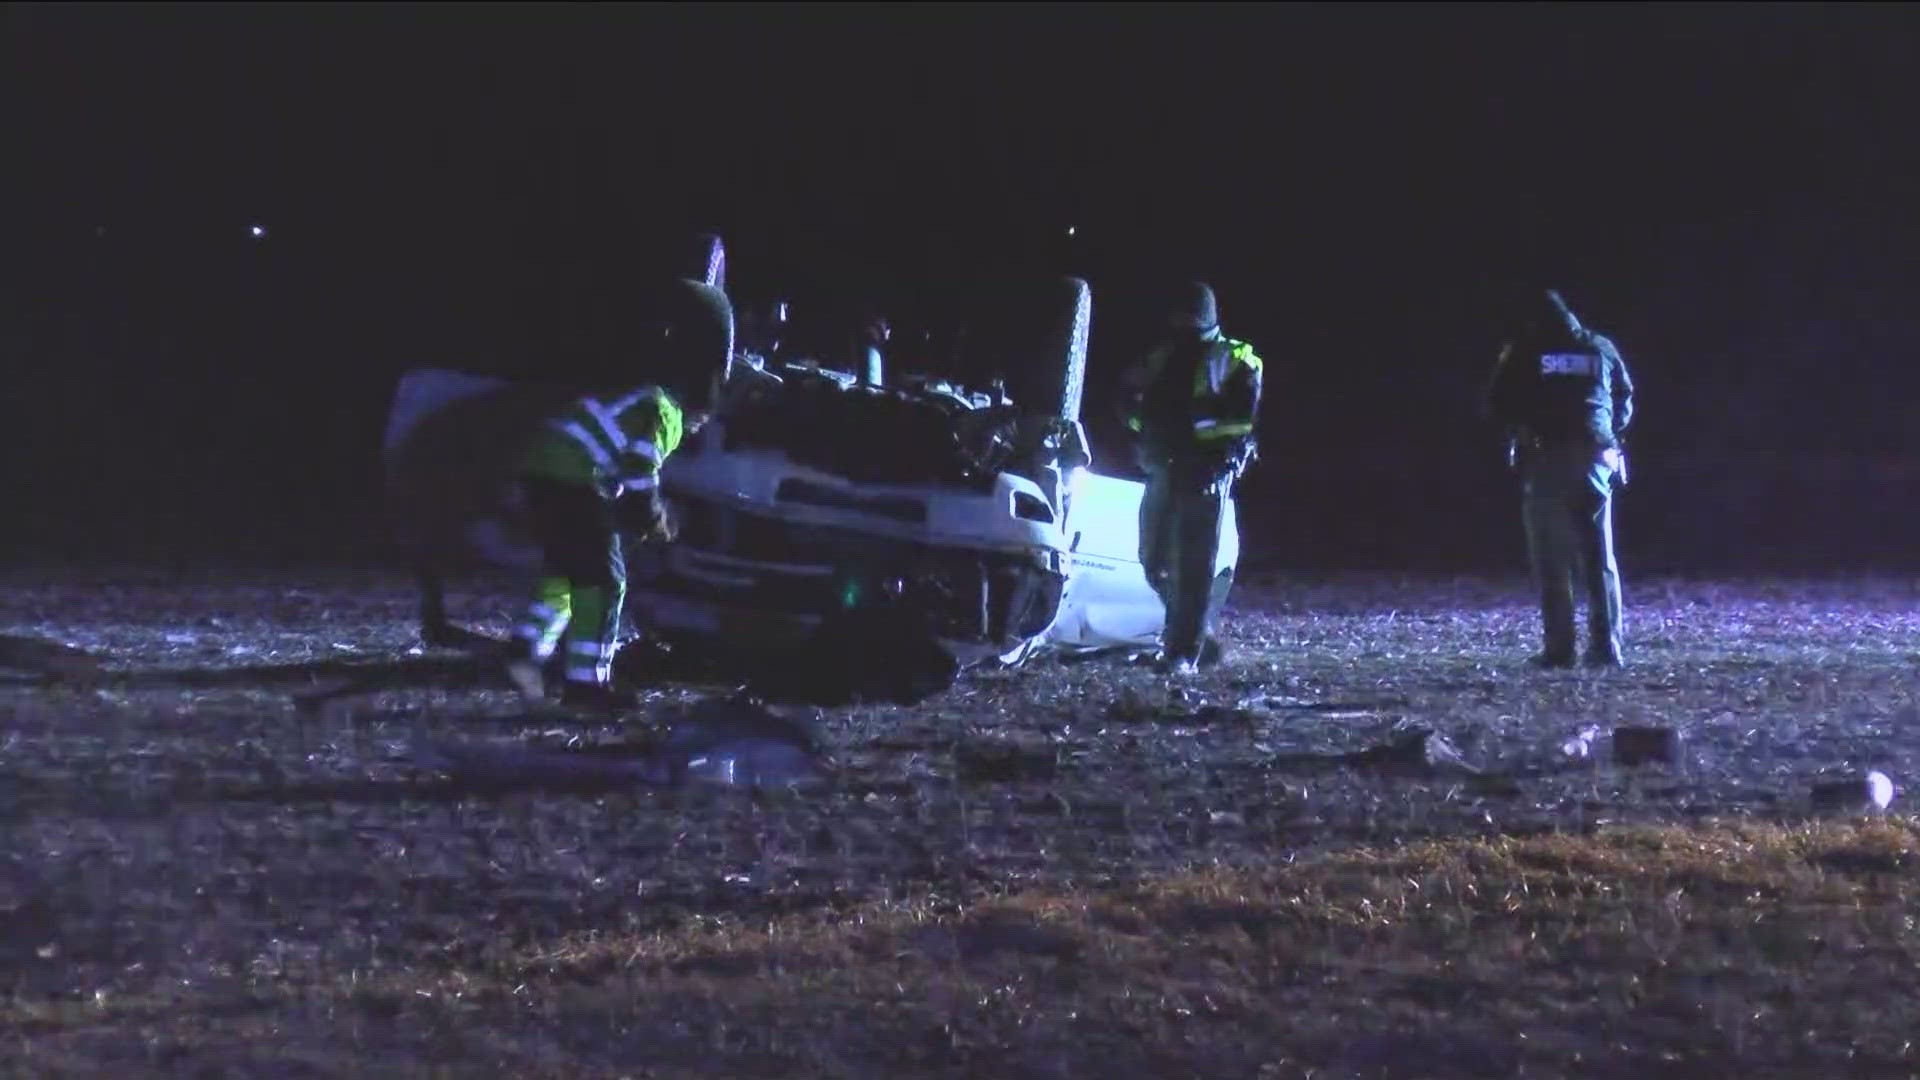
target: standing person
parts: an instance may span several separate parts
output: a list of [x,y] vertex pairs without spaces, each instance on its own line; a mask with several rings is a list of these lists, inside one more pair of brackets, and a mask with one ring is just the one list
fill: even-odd
[[1140,556],[1147,578],[1167,609],[1160,661],[1181,675],[1218,660],[1222,649],[1210,630],[1231,585],[1231,576],[1214,576],[1225,512],[1232,486],[1256,454],[1255,427],[1262,394],[1263,362],[1250,344],[1222,334],[1214,291],[1204,282],[1191,282],[1169,301],[1160,342],[1127,373],[1129,429],[1135,432],[1138,461],[1148,476],[1140,514]]
[[517,628],[507,671],[523,693],[539,699],[545,696],[543,669],[565,640],[563,702],[602,709],[619,703],[609,684],[627,587],[622,532],[669,540],[673,531],[659,484],[660,469],[687,436],[702,426],[729,372],[733,347],[733,313],[724,292],[712,285],[684,279],[671,290],[661,335],[634,356],[635,385],[615,393],[585,395],[541,426],[520,461],[516,479],[530,529],[543,554],[543,570],[536,594]]
[[1518,314],[1489,385],[1487,409],[1507,434],[1510,462],[1521,476],[1523,513],[1531,570],[1539,591],[1545,647],[1531,662],[1542,667],[1570,667],[1575,661],[1575,581],[1587,597],[1589,638],[1585,659],[1594,666],[1618,666],[1623,663],[1622,594],[1611,523],[1614,484],[1626,482],[1621,438],[1634,416],[1633,385],[1622,354],[1608,338],[1583,326],[1558,291],[1547,290],[1531,299]]
[[859,307],[851,340],[851,358],[855,374],[861,385],[877,388],[885,384],[886,355],[893,331],[889,322],[871,303]]
[[782,298],[767,302],[750,304],[737,312],[737,346],[740,356],[754,366],[763,368],[779,359],[783,335],[789,321],[790,303]]

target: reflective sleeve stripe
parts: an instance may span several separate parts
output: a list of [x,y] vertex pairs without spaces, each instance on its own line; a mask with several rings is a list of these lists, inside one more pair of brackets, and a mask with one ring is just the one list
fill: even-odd
[[568,435],[585,450],[598,468],[611,469],[614,465],[614,457],[603,447],[598,439],[581,424],[576,421],[562,421],[553,425],[560,431]]
[[[598,469],[611,472],[619,470],[622,457],[630,454],[638,457],[650,467],[657,468],[665,457],[654,440],[631,438],[619,422],[623,413],[644,403],[657,402],[658,395],[650,388],[628,394],[609,405],[596,398],[584,398],[577,402],[573,416],[553,422],[551,426],[567,435],[584,449]],[[648,428],[658,428],[656,421]]]
[[658,472],[664,456],[653,441],[637,438],[630,441],[623,456],[620,485],[622,494],[653,490],[658,484]]
[[1252,433],[1254,426],[1251,422],[1198,421],[1194,424],[1198,438],[1209,439],[1244,436]]
[[609,412],[616,417],[623,414],[629,409],[644,401],[651,400],[656,396],[656,392],[651,388],[644,388],[632,392],[617,400],[611,405],[607,407]]
[[643,459],[653,466],[657,467],[663,462],[663,456],[659,449],[652,441],[643,439],[633,439],[625,448],[626,453]]
[[581,401],[581,407],[596,423],[606,438],[606,443],[616,455],[627,449],[629,441],[618,422],[618,411],[610,410],[595,399],[589,398]]

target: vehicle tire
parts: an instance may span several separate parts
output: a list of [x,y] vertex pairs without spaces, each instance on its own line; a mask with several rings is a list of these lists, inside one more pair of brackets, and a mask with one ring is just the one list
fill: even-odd
[[694,260],[686,272],[686,276],[724,290],[726,284],[726,258],[723,240],[718,234],[702,234],[697,239],[693,250]]
[[963,357],[966,379],[1004,378],[1009,395],[1023,411],[1075,421],[1080,418],[1090,334],[1092,299],[1089,285],[1082,279],[1068,277],[1002,291],[991,300],[982,320],[967,338],[967,355]]

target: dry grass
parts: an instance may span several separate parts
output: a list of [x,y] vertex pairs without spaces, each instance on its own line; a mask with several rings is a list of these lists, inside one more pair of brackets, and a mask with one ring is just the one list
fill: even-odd
[[[1920,837],[1910,818],[1810,819],[1804,796],[1823,770],[1878,765],[1902,780],[1920,763],[1913,582],[1649,583],[1635,595],[1636,668],[1622,675],[1530,675],[1513,665],[1532,643],[1525,596],[1513,583],[1368,579],[1262,581],[1242,593],[1233,664],[1200,685],[1177,689],[1111,661],[992,673],[921,709],[845,709],[818,717],[838,779],[808,794],[460,792],[414,772],[404,751],[414,733],[608,740],[635,732],[533,721],[500,692],[449,683],[392,688],[313,716],[291,707],[302,675],[241,666],[406,654],[409,596],[392,580],[19,582],[0,599],[0,633],[57,638],[107,655],[116,679],[96,689],[0,688],[0,1062],[15,1075],[1039,1075],[1268,1076],[1697,1075],[1704,1066],[1778,1075],[1912,1075]],[[1580,723],[1670,722],[1688,734],[1681,770],[1644,772],[1557,761],[1553,746]],[[1336,761],[1411,719],[1443,733],[1488,775],[1358,776]],[[496,632],[506,605],[475,609]]]

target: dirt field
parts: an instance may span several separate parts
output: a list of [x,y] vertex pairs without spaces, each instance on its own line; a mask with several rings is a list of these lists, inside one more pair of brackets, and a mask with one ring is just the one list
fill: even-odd
[[[916,709],[860,707],[817,715],[833,775],[810,791],[470,791],[410,763],[410,740],[429,735],[581,745],[648,736],[644,711],[621,725],[532,716],[500,687],[477,686],[453,654],[416,652],[407,582],[377,575],[259,577],[6,578],[0,601],[0,1057],[6,1075],[391,1076],[1381,1076],[1915,1075],[1920,993],[1920,834],[1903,791],[1887,816],[1812,809],[1814,785],[1851,769],[1878,768],[1902,784],[1920,775],[1920,578],[1630,582],[1630,670],[1537,674],[1519,663],[1537,642],[1529,599],[1520,581],[1268,578],[1239,591],[1226,667],[1181,688],[1115,658],[987,673]],[[1606,751],[1570,759],[1560,746],[1586,725],[1670,725],[1683,736],[1676,765],[1621,768]],[[295,696],[361,663],[392,669],[388,687],[307,710]],[[1362,754],[1414,723],[1445,737],[1461,764]],[[504,636],[515,597],[466,590],[453,599],[469,626]],[[105,672],[83,685],[42,686],[38,673],[74,661],[58,644],[103,658]],[[654,693],[659,709],[715,691],[687,686]]]

